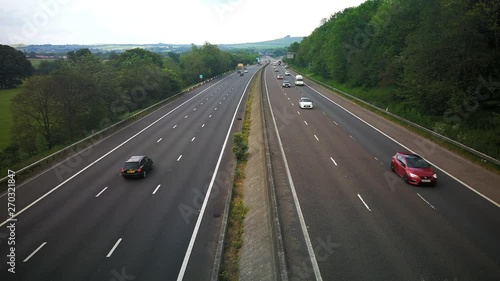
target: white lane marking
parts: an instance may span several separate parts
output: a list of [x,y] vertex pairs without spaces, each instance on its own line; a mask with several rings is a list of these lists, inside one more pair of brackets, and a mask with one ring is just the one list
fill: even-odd
[[182,157],[182,155],[180,155],[177,159],[177,163]]
[[301,113],[298,111],[297,112],[300,116]]
[[202,126],[202,129],[205,125],[206,124],[202,124],[201,128]]
[[30,208],[37,203],[42,200],[56,190],[77,176],[82,173],[95,164],[134,138],[145,131],[170,114],[203,93],[218,83],[222,82],[224,80],[221,80],[203,90],[174,108],[135,134],[97,159],[85,167],[81,169],[73,175],[40,197],[18,212],[13,216],[0,224],[0,227],[4,225]]
[[[194,228],[193,233],[191,238],[178,276],[177,281],[181,281],[183,279],[189,260],[201,223],[213,186],[216,178],[218,174],[218,171],[226,145],[231,134],[231,129],[235,121],[238,110],[242,102],[244,95],[241,95],[240,99],[236,108],[234,112],[233,117],[227,132],[215,169],[204,199],[196,224]],[[247,83],[243,92],[245,93],[255,73],[253,73],[251,78]]]
[[283,159],[288,180],[292,194],[293,199],[296,207],[302,232],[305,240],[313,271],[316,277],[316,281],[322,281],[321,275],[314,251],[307,229],[304,217],[302,213],[300,205],[291,174],[288,164],[283,146],[276,121],[271,103],[267,85],[267,81],[268,80],[264,79],[265,86],[267,99],[270,109],[271,114],[279,145],[281,153]]
[[39,247],[26,258],[22,261],[25,262],[26,262],[33,256],[43,247],[47,244],[47,242],[43,242]]
[[209,115],[209,117],[210,119],[212,115]]
[[294,106],[294,103],[291,103],[292,106]]
[[215,112],[217,109],[217,107],[215,107]]
[[192,143],[195,139],[195,138],[194,136],[191,140]]
[[221,104],[221,102],[218,103]]
[[174,125],[173,128],[174,129],[178,126],[176,125]]
[[163,138],[159,138],[157,141],[158,144],[162,139]]
[[194,108],[193,111],[196,111],[197,108]]
[[154,195],[160,187],[161,185],[160,183],[155,189],[152,194]]
[[108,189],[107,185],[103,190],[102,190],[95,196],[96,198],[100,196],[106,189]]
[[335,160],[331,157],[330,156],[331,161],[336,165],[334,166],[338,166]]
[[290,100],[289,96],[288,99],[289,100]]
[[350,134],[349,136],[350,138],[354,140],[355,140]]
[[305,125],[308,125],[308,123],[304,120]]
[[189,116],[187,115],[183,118],[185,119]]
[[371,211],[371,210],[368,206],[363,199],[360,194],[357,194],[359,198],[368,210]]
[[208,98],[205,99],[208,100]]
[[200,105],[203,105],[203,102],[201,102]]
[[121,243],[122,239],[123,238],[119,238],[113,247],[110,251],[106,256],[107,258],[111,257],[112,254],[120,243]]
[[[377,128],[367,122],[348,110],[339,104],[322,94],[318,91],[307,85],[306,86],[337,106],[345,111],[365,124],[381,134],[402,147],[412,153],[417,154],[417,153],[396,140],[383,132]],[[443,169],[436,165],[432,162],[426,159],[425,160],[429,163],[436,168],[445,174],[461,184],[484,199],[488,201],[499,208],[500,208],[500,204],[494,201],[485,195],[478,191],[473,188],[464,182],[447,172]]]
[[417,194],[424,202],[428,204],[431,208],[436,209],[433,205],[428,202],[424,197],[423,199],[423,195],[422,197],[418,192]]
[[288,95],[286,93],[283,94]]
[[324,113],[322,114],[326,116],[326,113],[325,112],[321,112]]
[[315,135],[313,136],[315,137],[317,141],[319,141],[318,137]]
[[335,125],[339,126],[337,125],[339,124],[335,121],[333,121]]

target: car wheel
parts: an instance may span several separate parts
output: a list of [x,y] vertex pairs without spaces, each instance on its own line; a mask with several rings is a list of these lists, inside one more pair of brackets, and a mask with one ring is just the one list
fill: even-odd
[[404,180],[407,184],[408,182],[408,177],[406,173],[405,173],[403,177]]
[[142,177],[145,178],[146,178],[147,174],[146,175],[146,171],[143,171]]

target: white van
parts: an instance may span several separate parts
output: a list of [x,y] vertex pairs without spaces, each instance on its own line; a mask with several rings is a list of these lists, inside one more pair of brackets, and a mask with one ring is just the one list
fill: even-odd
[[298,86],[303,86],[304,84],[303,77],[300,75],[296,75],[295,80],[295,85]]

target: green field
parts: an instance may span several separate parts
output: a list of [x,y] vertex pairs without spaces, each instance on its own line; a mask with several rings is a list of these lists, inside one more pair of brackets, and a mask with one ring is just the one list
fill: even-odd
[[32,65],[35,69],[39,69],[38,68],[41,62],[45,60],[46,61],[52,61],[56,59],[29,59]]
[[14,89],[4,89],[0,90],[0,150],[2,150],[10,144],[11,136],[12,133],[11,130],[13,123],[11,112],[11,100],[16,94],[20,92],[22,86]]

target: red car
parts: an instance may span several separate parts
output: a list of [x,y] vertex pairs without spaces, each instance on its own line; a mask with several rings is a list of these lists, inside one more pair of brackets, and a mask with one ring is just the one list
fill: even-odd
[[427,184],[431,185],[435,185],[437,180],[437,176],[431,167],[432,166],[422,158],[415,154],[402,152],[398,152],[392,157],[391,164],[391,170],[403,178],[406,182],[414,185]]

